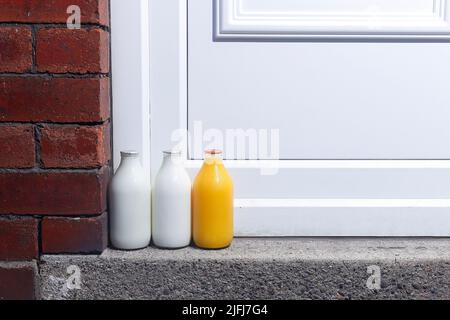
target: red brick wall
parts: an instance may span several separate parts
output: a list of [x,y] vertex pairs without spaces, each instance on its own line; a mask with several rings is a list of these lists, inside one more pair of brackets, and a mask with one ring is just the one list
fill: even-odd
[[[38,298],[39,286],[37,278],[40,254],[77,253],[100,253],[107,245],[107,208],[106,195],[110,158],[109,4],[107,0],[0,0],[0,299],[25,299]],[[82,30],[68,30],[66,23],[69,16],[66,9],[71,5],[78,5],[81,10]]]

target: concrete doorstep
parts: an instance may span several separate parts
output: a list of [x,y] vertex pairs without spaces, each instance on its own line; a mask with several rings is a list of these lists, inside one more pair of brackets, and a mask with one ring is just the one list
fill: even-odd
[[450,299],[450,239],[307,239],[294,239],[236,239],[230,248],[222,251],[206,251],[194,248],[188,248],[172,251],[152,248],[130,252],[108,250],[99,256],[44,256],[40,269],[41,291],[43,299],[258,299]]

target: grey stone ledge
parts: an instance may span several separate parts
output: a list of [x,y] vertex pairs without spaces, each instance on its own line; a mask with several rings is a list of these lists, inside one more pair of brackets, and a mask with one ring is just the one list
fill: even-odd
[[[178,250],[161,250],[154,248],[128,252],[107,249],[101,256],[44,255],[40,268],[42,298],[47,299],[260,299],[450,299],[450,239],[406,239],[308,238],[260,239],[236,239],[230,248],[218,251],[207,251],[189,247]],[[71,289],[66,286],[69,275],[66,270],[71,264],[79,267],[81,274],[81,289]],[[368,288],[366,284],[370,275],[367,268],[374,265],[381,269],[381,288],[377,290]]]

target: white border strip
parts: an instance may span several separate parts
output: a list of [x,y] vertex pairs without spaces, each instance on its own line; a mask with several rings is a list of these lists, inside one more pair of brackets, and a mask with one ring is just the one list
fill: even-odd
[[296,12],[282,13],[241,12],[242,6],[242,0],[215,0],[215,19],[217,20],[215,30],[215,39],[219,41],[249,41],[253,40],[262,41],[267,41],[327,40],[331,39],[342,40],[376,40],[441,41],[450,39],[450,24],[448,18],[447,0],[433,0],[433,12],[415,15],[407,14],[371,16],[370,12],[365,15],[357,15],[345,13],[335,14],[307,12]]
[[450,199],[235,199],[235,207],[242,208],[323,208],[450,208]]
[[[278,168],[283,169],[314,168],[344,168],[353,169],[370,168],[391,169],[446,169],[450,168],[450,160],[225,160],[224,165],[228,168],[257,169],[274,169]],[[189,160],[185,162],[185,168],[200,168],[203,162],[200,160]]]

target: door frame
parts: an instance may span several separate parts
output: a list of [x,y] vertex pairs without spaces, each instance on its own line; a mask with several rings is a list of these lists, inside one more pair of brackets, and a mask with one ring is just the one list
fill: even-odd
[[120,163],[120,151],[133,150],[140,152],[142,164],[147,176],[150,177],[150,65],[149,47],[150,43],[149,30],[149,2],[145,0],[134,0],[130,1],[116,0],[111,0],[111,47],[112,91],[113,155],[113,165],[115,171]]
[[[187,0],[111,0],[113,118],[114,168],[118,167],[120,150],[134,149],[141,152],[142,163],[150,180],[154,177],[161,163],[161,151],[171,147],[171,136],[174,131],[187,127],[188,79]],[[236,199],[236,236],[243,236],[450,236],[450,199],[365,199],[250,199]],[[226,161],[226,166],[232,169],[256,169],[278,167],[284,169],[306,169],[329,170],[346,168],[361,170],[421,169],[428,170],[450,169],[450,160],[333,160],[253,161]],[[201,161],[186,161],[186,166],[194,171],[201,166]],[[277,219],[272,219],[275,211],[280,214]],[[301,210],[298,214],[291,209]]]
[[113,137],[114,169],[120,164],[120,150],[133,150],[140,151],[142,164],[146,173],[150,178],[155,176],[162,161],[160,153],[156,150],[165,150],[170,147],[170,138],[173,131],[183,127],[183,122],[187,117],[187,15],[187,0],[132,0],[128,1],[118,0],[111,0],[111,40],[112,62]]

